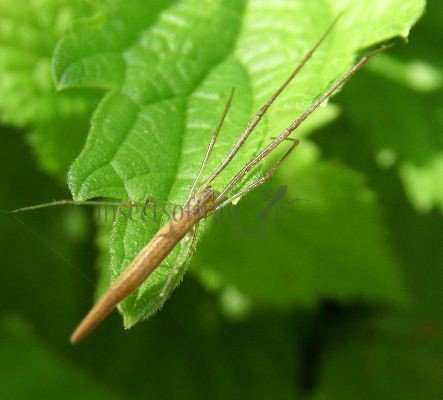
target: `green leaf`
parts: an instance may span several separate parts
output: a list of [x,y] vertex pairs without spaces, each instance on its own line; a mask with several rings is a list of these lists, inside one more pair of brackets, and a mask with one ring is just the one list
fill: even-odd
[[4,0],[0,4],[0,122],[31,129],[30,142],[41,165],[48,171],[64,178],[68,168],[83,146],[86,134],[89,128],[89,117],[96,104],[97,97],[93,93],[76,90],[63,93],[56,92],[51,72],[51,60],[54,46],[66,31],[73,19],[90,11],[89,2],[82,0],[20,0],[16,1]]
[[[245,198],[237,206],[215,215],[193,261],[202,280],[211,287],[234,287],[254,303],[281,306],[296,304],[309,307],[316,305],[324,299],[335,299],[343,302],[362,301],[397,305],[403,304],[407,298],[402,274],[386,242],[387,238],[374,194],[364,184],[362,177],[351,170],[330,162],[321,162],[315,157],[309,160],[301,158],[299,153],[296,162],[289,163],[280,170],[271,182]],[[221,252],[224,256],[215,256]]]
[[2,377],[2,383],[0,387],[0,394],[1,398],[27,399],[32,398],[52,398],[77,399],[81,398],[108,399],[116,399],[117,397],[111,394],[103,387],[75,367],[58,358],[42,345],[35,336],[30,328],[20,320],[13,318],[3,318],[0,322],[0,349],[2,356],[0,360],[0,373]]
[[[209,136],[220,114],[232,86],[237,88],[237,96],[209,165],[208,171],[221,160],[252,116],[294,67],[295,63],[309,50],[341,10],[347,10],[339,24],[319,52],[275,105],[242,151],[214,185],[217,190],[273,135],[277,133],[299,114],[351,65],[359,49],[397,35],[405,36],[423,10],[424,1],[377,1],[355,4],[323,0],[267,2],[260,1],[208,0],[204,1],[188,0],[173,2],[108,0],[103,2],[101,12],[88,21],[84,21],[59,43],[52,64],[59,88],[89,87],[110,89],[96,110],[85,147],[70,171],[69,182],[74,198],[85,199],[102,196],[140,201],[150,197],[176,204],[183,203],[206,147]],[[114,280],[158,229],[161,220],[149,224],[120,217],[115,223],[111,245],[111,267]],[[139,290],[120,306],[128,326],[153,313],[159,304],[156,297],[177,255],[173,253]]]

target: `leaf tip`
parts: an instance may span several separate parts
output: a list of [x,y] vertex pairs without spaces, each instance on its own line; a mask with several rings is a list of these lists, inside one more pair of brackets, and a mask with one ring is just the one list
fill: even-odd
[[138,321],[131,316],[132,315],[124,314],[123,317],[123,325],[125,330],[128,330],[132,328],[137,322]]

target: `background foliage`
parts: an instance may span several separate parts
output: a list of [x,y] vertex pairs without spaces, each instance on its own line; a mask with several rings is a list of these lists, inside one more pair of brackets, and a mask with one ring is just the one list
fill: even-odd
[[[72,398],[154,398],[349,399],[440,399],[443,395],[443,274],[441,268],[443,261],[443,117],[440,25],[443,7],[435,0],[412,32],[408,46],[401,44],[369,65],[299,134],[304,138],[296,155],[266,187],[253,193],[229,210],[232,219],[210,220],[183,284],[157,316],[124,333],[116,313],[82,345],[73,348],[66,344],[70,331],[91,303],[98,278],[102,289],[110,282],[109,262],[115,275],[157,227],[116,221],[109,257],[109,225],[96,226],[93,215],[85,209],[49,209],[38,213],[14,216],[2,211],[0,233],[4,250],[0,316],[0,397],[5,398]],[[0,1],[0,114],[2,142],[0,149],[1,209],[68,197],[64,181],[70,165],[69,186],[77,199],[100,196],[141,200],[147,195],[180,202],[199,161],[207,138],[232,84],[238,88],[236,102],[214,158],[220,158],[250,115],[290,69],[293,58],[307,50],[340,8],[348,7],[341,26],[267,119],[233,170],[350,65],[358,49],[395,35],[406,34],[422,9],[422,1],[373,1],[360,4],[352,1],[208,2],[206,8],[186,7],[187,2],[147,2],[39,0]],[[147,302],[158,284],[154,283],[122,309],[128,326],[144,315]],[[286,197],[273,208],[266,208],[279,187],[287,187]],[[99,264],[99,278],[91,266]],[[190,151],[184,162],[179,155]]]

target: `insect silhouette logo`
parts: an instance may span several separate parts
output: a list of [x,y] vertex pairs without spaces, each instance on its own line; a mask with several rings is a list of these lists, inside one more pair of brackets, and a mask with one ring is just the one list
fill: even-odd
[[289,200],[287,199],[288,191],[288,185],[281,185],[275,190],[266,191],[268,192],[263,191],[266,202],[265,206],[261,208],[258,214],[258,218],[263,221],[267,219],[271,216],[277,221],[282,212],[291,212],[295,211],[294,203],[305,200],[301,198],[294,198]]

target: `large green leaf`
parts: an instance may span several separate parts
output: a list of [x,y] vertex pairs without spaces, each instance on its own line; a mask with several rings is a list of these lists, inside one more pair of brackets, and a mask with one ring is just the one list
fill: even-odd
[[[186,0],[173,2],[108,0],[102,3],[102,10],[93,18],[80,24],[59,43],[54,58],[54,72],[59,88],[93,87],[110,89],[94,114],[91,130],[84,149],[70,170],[69,183],[75,199],[85,199],[101,196],[141,201],[149,197],[180,204],[184,199],[204,153],[207,141],[232,86],[237,87],[237,96],[210,163],[209,169],[220,161],[253,114],[319,37],[340,11],[346,11],[339,24],[314,58],[272,110],[239,155],[215,184],[220,189],[226,181],[265,141],[298,115],[335,79],[349,67],[359,49],[397,35],[405,36],[422,11],[425,2],[417,0],[403,1],[337,2],[332,0],[267,2],[261,1],[208,0],[204,1]],[[161,221],[146,223],[118,218],[114,226],[111,244],[111,266],[114,279],[128,265],[140,249],[157,230]],[[127,327],[154,312],[158,306],[158,293],[177,254],[173,253],[141,288],[121,306]]]

